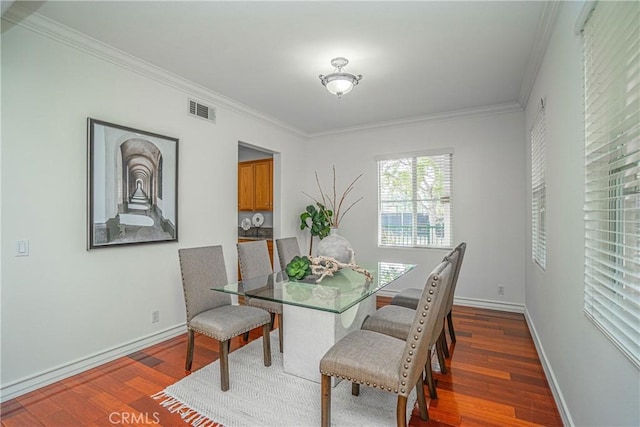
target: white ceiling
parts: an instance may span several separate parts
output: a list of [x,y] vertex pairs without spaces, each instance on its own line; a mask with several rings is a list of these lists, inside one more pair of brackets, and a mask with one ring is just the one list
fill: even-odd
[[[444,113],[526,101],[539,61],[546,16],[544,1],[359,2],[179,1],[130,2],[64,1],[32,2],[16,2],[46,17],[187,79],[285,124],[309,136],[386,122],[400,121]],[[345,71],[363,75],[363,79],[353,91],[339,100],[321,86],[318,75],[334,71],[329,61],[336,56],[344,56],[351,60]]]

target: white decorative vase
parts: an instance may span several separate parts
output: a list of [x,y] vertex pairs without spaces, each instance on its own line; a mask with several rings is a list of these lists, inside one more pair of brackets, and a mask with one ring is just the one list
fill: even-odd
[[351,262],[353,255],[353,250],[348,240],[338,234],[338,229],[332,226],[330,233],[330,235],[320,240],[316,250],[317,256],[325,256],[333,258],[342,263],[347,263]]

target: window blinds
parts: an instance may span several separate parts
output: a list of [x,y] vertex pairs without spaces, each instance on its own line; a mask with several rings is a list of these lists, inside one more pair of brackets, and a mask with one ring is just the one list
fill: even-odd
[[429,154],[421,153],[404,155],[390,158],[378,159],[379,220],[378,235],[378,243],[382,246],[433,247],[452,247],[453,216],[452,211],[452,151]]
[[537,115],[530,132],[531,152],[531,170],[532,216],[532,255],[533,259],[542,269],[546,269],[546,169],[545,125],[545,115],[543,104]]
[[585,117],[585,313],[621,350],[636,366],[640,366],[640,2],[599,2],[584,27]]

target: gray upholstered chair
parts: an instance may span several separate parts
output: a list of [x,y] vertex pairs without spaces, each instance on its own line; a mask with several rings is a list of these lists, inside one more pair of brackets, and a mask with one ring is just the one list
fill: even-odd
[[219,341],[221,390],[226,392],[229,388],[229,377],[228,358],[230,339],[258,327],[262,326],[263,332],[264,366],[271,366],[270,331],[270,317],[268,312],[259,308],[233,305],[229,294],[211,290],[211,287],[227,284],[227,275],[221,246],[210,246],[205,247],[178,249],[187,317],[188,339],[185,369],[190,372],[192,364],[194,347],[194,331]]
[[[387,305],[379,309],[373,314],[367,317],[363,323],[362,330],[369,330],[388,335],[401,339],[406,339],[410,332],[411,327],[416,310],[396,305]],[[425,382],[429,388],[431,398],[436,399],[437,395],[431,364],[431,349],[435,347],[436,350],[441,372],[446,373],[446,368],[443,347],[447,345],[441,341],[444,339],[444,322],[446,306],[448,299],[448,295],[451,289],[454,271],[459,257],[459,251],[454,251],[444,258],[443,262],[450,263],[451,267],[450,283],[448,283],[446,289],[443,293],[444,304],[442,304],[440,314],[435,322],[435,327],[437,332],[432,335],[428,344],[428,358],[425,364]],[[424,286],[429,286],[429,282]]]
[[[454,270],[451,288],[449,292],[447,304],[446,314],[449,333],[452,342],[456,341],[454,328],[452,318],[452,309],[455,291],[457,284],[459,274],[466,249],[467,244],[463,241],[444,257],[451,256],[453,252],[458,251],[459,253],[458,262]],[[418,288],[410,288],[402,291],[392,298],[391,305],[398,305],[415,309],[422,290]],[[445,344],[443,349],[448,357],[448,350],[445,337]]]
[[286,271],[286,267],[289,262],[296,256],[301,256],[299,245],[296,237],[290,237],[286,238],[276,239],[276,247],[280,265],[281,271]]
[[[258,240],[237,243],[238,257],[242,279],[245,280],[267,275],[273,273],[270,257],[266,240]],[[245,298],[246,305],[261,308],[271,313],[271,325],[273,326],[275,314],[278,316],[279,352],[283,353],[283,334],[282,303],[255,298]]]
[[437,329],[437,320],[446,301],[446,292],[452,273],[451,263],[445,261],[436,267],[429,277],[419,301],[419,309],[414,311],[409,335],[405,334],[403,339],[368,330],[359,330],[351,333],[335,344],[323,357],[320,362],[321,382],[321,423],[322,427],[331,425],[331,377],[338,377],[352,382],[352,394],[357,395],[362,384],[397,394],[396,420],[398,426],[407,426],[406,413],[407,400],[413,388],[416,387],[421,418],[428,421],[428,411],[426,405],[422,377],[422,371],[429,354],[428,345],[434,335],[440,333]]

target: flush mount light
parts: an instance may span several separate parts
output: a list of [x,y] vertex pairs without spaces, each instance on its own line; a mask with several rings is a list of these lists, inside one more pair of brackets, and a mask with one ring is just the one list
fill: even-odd
[[349,93],[359,82],[362,78],[362,75],[355,75],[345,72],[342,70],[349,62],[345,57],[337,57],[332,60],[331,63],[335,68],[333,73],[325,75],[319,75],[322,84],[330,93],[335,95],[339,98],[343,95]]

